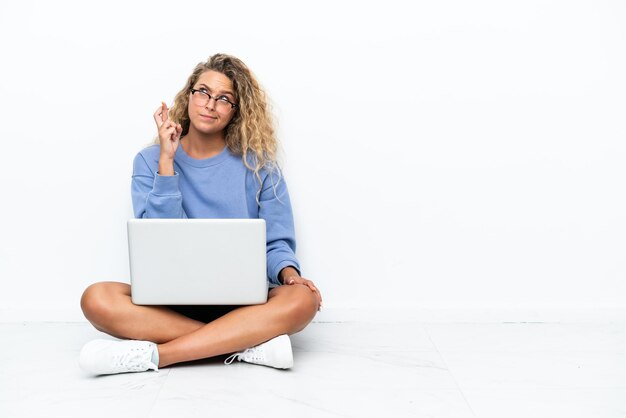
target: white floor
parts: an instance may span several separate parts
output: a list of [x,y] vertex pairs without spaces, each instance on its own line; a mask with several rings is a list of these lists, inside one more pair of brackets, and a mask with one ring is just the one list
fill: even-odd
[[86,323],[30,323],[0,323],[0,417],[180,417],[184,416],[229,417],[476,417],[480,418],[549,417],[626,417],[626,324],[425,324],[421,323],[393,324],[349,322],[341,323],[312,323],[301,333],[292,337],[295,364],[293,370],[285,371],[241,363],[226,366],[220,361],[209,360],[167,368],[160,371],[96,377],[84,375],[77,366],[78,352],[84,343],[102,335]]

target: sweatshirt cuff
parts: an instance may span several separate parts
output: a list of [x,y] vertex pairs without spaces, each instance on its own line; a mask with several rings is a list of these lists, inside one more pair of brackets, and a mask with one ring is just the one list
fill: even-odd
[[157,171],[155,174],[153,188],[152,193],[155,195],[175,195],[180,194],[179,185],[179,175],[176,171],[173,176],[160,176]]
[[270,282],[279,285],[283,284],[280,282],[279,275],[281,270],[287,267],[292,267],[297,270],[299,275],[301,275],[301,272],[300,267],[297,262],[295,262],[292,260],[285,260],[277,265],[274,270],[275,272],[275,276],[270,278]]

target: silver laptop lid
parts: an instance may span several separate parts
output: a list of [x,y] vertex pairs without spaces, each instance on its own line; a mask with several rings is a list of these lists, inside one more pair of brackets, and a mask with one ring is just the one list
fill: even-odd
[[240,305],[266,303],[268,288],[266,265],[266,227],[264,219],[130,219],[128,223],[128,236],[132,300],[134,304],[157,305]]

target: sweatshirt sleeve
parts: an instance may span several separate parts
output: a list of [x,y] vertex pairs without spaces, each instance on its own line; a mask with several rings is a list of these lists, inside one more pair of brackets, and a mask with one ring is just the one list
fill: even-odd
[[133,173],[132,178],[131,191],[134,214],[136,218],[187,218],[182,206],[182,195],[179,188],[179,174],[175,172],[174,176],[160,176],[155,170],[151,169],[149,165],[142,154],[138,153],[133,162]]
[[266,176],[259,198],[260,204],[258,216],[266,221],[267,257],[267,274],[271,284],[281,284],[277,276],[283,268],[291,266],[300,272],[300,265],[295,255],[296,245],[294,225],[291,204],[285,181],[280,172]]

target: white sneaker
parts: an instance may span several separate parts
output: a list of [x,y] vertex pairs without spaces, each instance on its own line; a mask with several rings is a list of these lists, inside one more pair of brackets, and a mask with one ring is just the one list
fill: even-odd
[[95,374],[111,374],[152,370],[158,371],[158,366],[152,362],[152,358],[153,350],[156,350],[156,344],[148,341],[130,340],[123,340],[119,341],[113,340],[98,339],[85,344],[80,353],[79,364],[84,371]]
[[288,335],[283,334],[257,346],[245,349],[243,352],[233,354],[225,360],[224,364],[231,364],[235,359],[249,363],[263,365],[281,369],[287,369],[293,367],[293,357],[291,345]]

